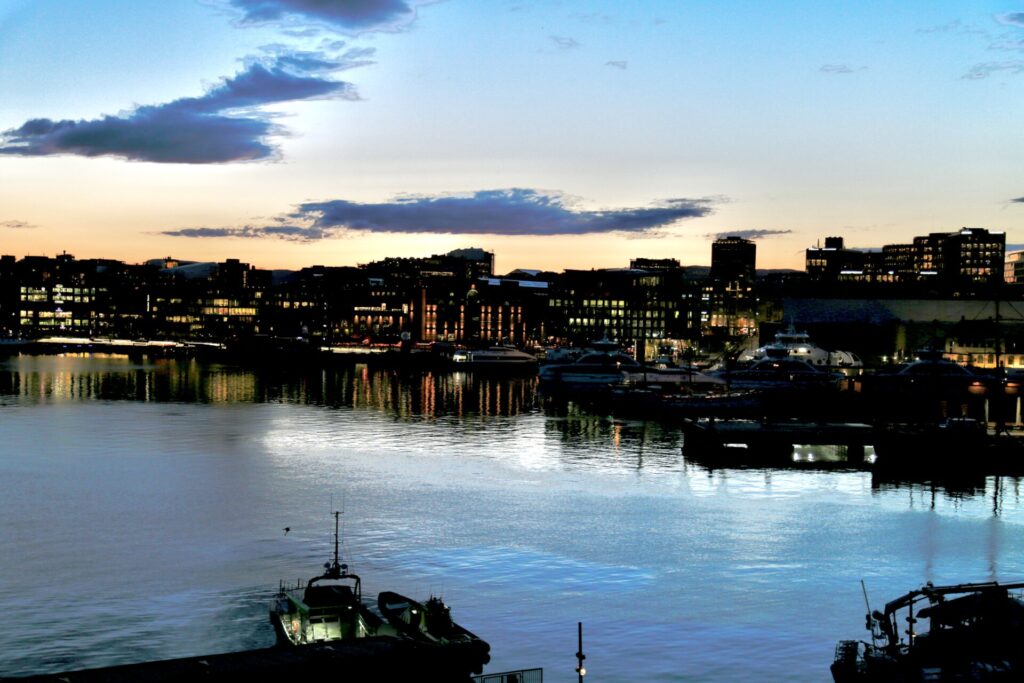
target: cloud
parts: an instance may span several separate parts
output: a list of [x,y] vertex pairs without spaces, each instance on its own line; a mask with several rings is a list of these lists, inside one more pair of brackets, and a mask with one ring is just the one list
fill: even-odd
[[751,240],[782,235],[792,234],[793,230],[753,229],[730,231],[706,234],[706,237],[714,239],[720,239],[728,237],[738,237]]
[[274,237],[290,241],[310,242],[329,237],[329,234],[309,226],[278,225],[262,226],[246,225],[239,227],[224,228],[210,227],[186,228],[163,231],[159,234],[175,236],[198,238],[263,238]]
[[819,71],[824,73],[837,74],[850,74],[860,71],[867,70],[866,66],[855,67],[847,64],[825,64],[820,67]]
[[164,104],[141,106],[128,112],[92,120],[54,120],[43,118],[29,120],[20,127],[0,133],[0,154],[27,156],[71,154],[89,157],[108,156],[131,160],[164,163],[220,163],[271,158],[276,151],[266,138],[284,133],[260,107],[283,102],[327,98],[359,99],[354,87],[347,82],[330,80],[319,74],[351,67],[354,61],[364,63],[362,51],[332,58],[323,53],[304,52],[282,53],[269,60],[252,60],[243,71],[213,87],[200,97],[181,98]]
[[616,68],[622,70],[626,70],[628,67],[628,62],[624,60],[614,60],[605,62],[605,66]]
[[283,23],[297,23],[314,22],[345,33],[355,34],[378,31],[397,31],[407,26],[415,19],[417,2],[413,0],[229,0],[230,5],[243,12],[242,23],[255,24],[268,22]]
[[5,221],[0,221],[0,228],[21,230],[19,229],[33,229],[39,226],[24,221],[18,220],[7,220]]
[[321,34],[320,29],[313,27],[306,27],[308,28],[290,29],[281,29],[281,33],[290,37],[303,38],[315,37]]
[[971,24],[966,24],[959,20],[955,20],[944,24],[921,28],[916,31],[919,33],[926,33],[930,34],[943,33],[950,33],[964,35],[990,36],[990,32],[979,26]]
[[1024,39],[1009,39],[993,43],[988,47],[995,50],[1024,51]]
[[187,228],[165,231],[161,234],[189,237],[272,237],[306,241],[313,241],[352,232],[464,234],[484,234],[510,236],[545,235],[578,235],[598,233],[646,233],[688,218],[698,218],[711,214],[712,199],[671,199],[652,207],[592,211],[576,209],[561,194],[545,194],[529,188],[479,191],[463,195],[419,196],[400,197],[386,203],[360,203],[344,200],[303,203],[295,211],[278,218],[275,225],[226,228]]
[[1010,12],[997,15],[995,16],[997,21],[1002,24],[1024,28],[1024,12]]
[[571,37],[551,35],[549,38],[557,47],[567,50],[580,47],[582,45],[578,41]]
[[277,44],[266,45],[261,48],[263,52],[271,56],[279,67],[305,74],[323,74],[353,69],[374,64],[372,58],[376,52],[375,48],[366,47],[349,49],[336,56],[328,52],[338,52],[347,46],[343,41],[325,42],[323,50],[296,50],[288,46]]
[[984,79],[999,72],[1007,72],[1012,75],[1024,73],[1024,60],[1011,60],[1000,62],[990,62],[973,65],[970,70],[960,78],[970,80],[977,80]]

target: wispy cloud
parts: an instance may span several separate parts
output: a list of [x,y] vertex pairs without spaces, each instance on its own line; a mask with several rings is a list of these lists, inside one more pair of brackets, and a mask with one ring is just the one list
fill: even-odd
[[1015,39],[1007,39],[992,43],[989,47],[995,50],[1024,51],[1024,39],[1017,38]]
[[825,64],[820,67],[819,71],[824,73],[835,74],[851,74],[860,71],[867,70],[867,66],[854,66],[847,64]]
[[551,35],[549,38],[558,48],[568,50],[577,48],[582,45],[572,37]]
[[605,62],[605,66],[616,68],[622,70],[626,70],[628,67],[628,62],[624,60],[614,60]]
[[20,230],[23,229],[33,229],[39,226],[20,220],[7,220],[5,221],[0,221],[0,228]]
[[261,48],[266,54],[272,57],[278,66],[300,73],[319,75],[362,67],[373,64],[372,58],[377,50],[369,47],[351,48],[340,53],[346,46],[345,41],[326,41],[322,50],[296,50],[286,45],[276,44],[266,45]]
[[413,0],[229,0],[230,5],[242,11],[242,24],[276,23],[295,24],[316,23],[344,33],[354,34],[379,31],[396,31],[408,26],[416,17],[416,6],[424,3]]
[[167,230],[163,234],[188,237],[273,237],[306,241],[312,241],[353,232],[462,234],[484,234],[509,236],[576,235],[599,233],[644,233],[668,226],[680,220],[702,217],[711,214],[713,199],[671,199],[650,207],[590,211],[574,208],[563,195],[528,189],[481,190],[463,195],[418,196],[400,197],[385,203],[360,203],[344,200],[305,203],[275,220],[272,224],[222,228],[202,227]]
[[[989,30],[957,21],[942,25],[920,30],[921,32],[934,33],[945,32],[966,35],[978,36],[985,40],[989,50],[1024,52],[1024,40],[1019,29],[1024,28],[1024,12],[1008,12],[993,15],[991,20],[1005,28],[1000,31]],[[995,75],[1018,75],[1024,72],[1024,60],[1015,60],[993,61],[974,64],[960,78],[966,80],[983,80]]]
[[996,15],[996,20],[1000,23],[1004,25],[1014,26],[1024,28],[1024,12],[1010,12]]
[[707,234],[706,237],[714,239],[720,239],[728,237],[738,237],[746,239],[761,239],[775,236],[791,234],[793,231],[788,229],[784,230],[770,229],[747,229],[743,230],[738,230]]
[[966,24],[959,20],[954,20],[944,24],[931,26],[918,29],[918,33],[928,33],[932,34],[939,33],[948,33],[964,35],[990,36],[990,32],[982,27],[972,24]]
[[142,106],[118,115],[89,120],[54,120],[43,118],[29,120],[20,127],[0,133],[0,154],[27,156],[74,155],[90,157],[107,156],[138,161],[203,164],[256,160],[272,157],[276,150],[267,138],[284,132],[261,107],[282,102],[328,98],[358,99],[358,94],[351,84],[326,78],[324,74],[366,63],[364,51],[354,51],[338,57],[312,52],[286,52],[282,50],[274,58],[250,61],[243,71],[211,88],[202,96],[177,99],[165,104]]
[[1001,72],[1013,75],[1024,73],[1024,60],[1007,60],[1009,61],[980,63],[975,65],[960,78],[968,80],[980,80]]

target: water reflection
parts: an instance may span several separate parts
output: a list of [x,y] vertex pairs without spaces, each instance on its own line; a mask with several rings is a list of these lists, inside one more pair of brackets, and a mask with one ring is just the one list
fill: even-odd
[[[608,470],[650,470],[681,471],[725,481],[747,468],[763,472],[765,484],[771,483],[771,471],[869,472],[874,458],[869,446],[862,462],[848,460],[845,446],[797,446],[783,458],[769,461],[738,450],[725,456],[684,448],[685,440],[678,428],[657,421],[625,420],[594,411],[594,406],[565,398],[539,397],[536,378],[478,375],[461,372],[418,372],[373,368],[361,363],[346,367],[255,370],[194,359],[141,359],[117,354],[75,353],[43,356],[13,356],[0,361],[0,403],[10,398],[23,405],[42,405],[90,401],[115,401],[218,404],[282,403],[375,412],[393,419],[423,423],[442,420],[441,429],[458,431],[473,428],[473,419],[540,417],[543,442],[559,444],[556,452],[549,452],[524,429],[516,431],[521,459],[533,467],[550,466],[552,462]],[[992,479],[974,475],[934,477],[884,474],[876,471],[869,476],[872,492],[904,491],[915,497],[923,491],[954,501],[991,496]],[[997,480],[1016,494],[1020,479],[1005,477]],[[439,432],[431,432],[429,438],[445,441]],[[998,515],[1000,507],[996,501],[992,514]],[[379,430],[382,436],[388,428],[384,423]]]
[[475,415],[484,417],[513,416],[537,410],[536,378],[499,378],[462,373],[413,373],[371,368],[359,364],[342,368],[271,370],[256,371],[235,366],[184,359],[139,360],[116,354],[64,354],[51,356],[17,356],[0,363],[0,396],[18,397],[22,402],[53,403],[88,400],[201,403],[259,403],[278,402],[380,410],[400,418],[433,418],[446,415],[461,417]]

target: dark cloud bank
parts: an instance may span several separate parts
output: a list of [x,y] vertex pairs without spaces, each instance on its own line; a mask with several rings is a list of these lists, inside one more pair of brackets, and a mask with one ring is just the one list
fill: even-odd
[[702,217],[711,213],[710,201],[703,199],[670,199],[655,207],[596,211],[576,210],[569,206],[561,195],[543,193],[530,189],[482,190],[469,195],[422,196],[399,198],[391,202],[370,204],[339,200],[303,203],[293,212],[279,218],[272,225],[223,228],[204,227],[169,230],[162,234],[190,237],[240,237],[259,238],[274,237],[300,241],[312,241],[342,234],[349,231],[388,233],[484,234],[512,236],[531,235],[573,235],[616,232],[639,233],[664,227],[682,219]]
[[28,156],[71,154],[89,157],[110,156],[139,161],[204,164],[264,159],[273,156],[275,151],[266,138],[281,131],[259,107],[275,103],[333,97],[359,99],[355,89],[350,83],[328,79],[323,74],[366,63],[367,52],[359,49],[334,58],[320,52],[294,52],[252,62],[240,73],[223,81],[200,97],[181,98],[164,104],[143,106],[122,114],[91,120],[54,120],[43,118],[29,120],[20,127],[0,133],[0,154]]
[[384,31],[397,29],[411,22],[415,17],[415,6],[419,3],[403,0],[230,0],[230,4],[243,12],[243,22],[252,23],[290,21],[314,21],[345,32]]

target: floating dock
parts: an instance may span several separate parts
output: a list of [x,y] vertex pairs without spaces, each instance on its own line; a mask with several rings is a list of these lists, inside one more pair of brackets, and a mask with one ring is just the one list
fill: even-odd
[[[794,466],[793,453],[796,446],[837,446],[844,464],[849,467],[902,471],[1007,475],[1024,473],[1024,438],[1003,433],[992,433],[984,429],[959,429],[954,427],[902,425],[875,426],[863,423],[829,422],[732,420],[699,420],[685,419],[681,425],[684,436],[684,453],[695,460],[721,465],[736,463],[751,466]],[[866,456],[868,446],[874,450],[873,462],[867,463]]]
[[740,448],[764,454],[768,458],[783,458],[790,455],[795,444],[812,445],[834,445],[846,447],[849,461],[863,462],[865,446],[873,445],[876,437],[876,431],[873,426],[861,423],[763,422],[749,420],[701,421],[687,419],[683,421],[683,430],[687,448],[693,448],[703,451],[718,451],[723,449]]

